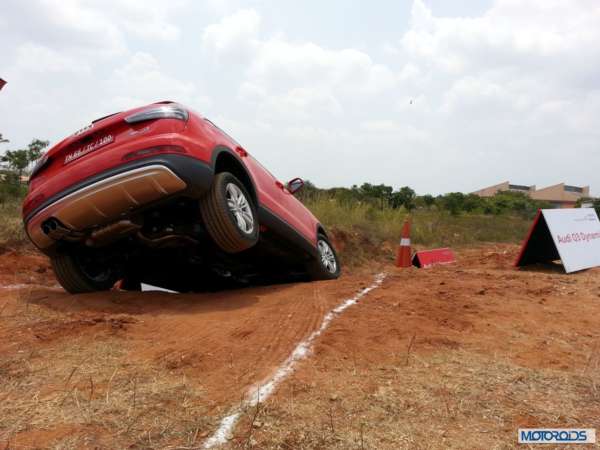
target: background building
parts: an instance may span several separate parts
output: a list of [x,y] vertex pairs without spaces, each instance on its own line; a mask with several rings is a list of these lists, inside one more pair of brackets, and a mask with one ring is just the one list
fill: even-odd
[[560,208],[573,208],[578,200],[582,198],[589,197],[590,193],[590,189],[589,186],[582,187],[572,186],[562,183],[541,189],[540,189],[532,193],[531,196],[534,199],[546,201],[552,204],[553,207]]
[[568,185],[562,183],[540,189],[536,189],[536,185],[525,185],[513,184],[508,181],[502,183],[481,189],[472,193],[482,197],[490,197],[495,195],[496,193],[506,191],[521,192],[536,200],[546,201],[556,208],[573,208],[578,200],[590,196],[590,190],[589,186],[581,187]]
[[492,186],[484,188],[479,190],[472,193],[482,197],[492,197],[497,193],[502,191],[506,191],[521,192],[529,195],[536,190],[536,185],[530,186],[524,185],[512,184],[508,181]]

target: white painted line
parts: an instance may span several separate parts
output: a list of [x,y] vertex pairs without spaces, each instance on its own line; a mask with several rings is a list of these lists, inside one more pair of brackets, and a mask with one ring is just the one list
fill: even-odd
[[353,297],[344,301],[335,308],[326,314],[319,328],[315,331],[306,339],[298,344],[288,357],[272,376],[250,390],[249,394],[249,400],[245,401],[241,407],[236,408],[228,415],[222,419],[218,428],[205,442],[203,447],[207,449],[226,443],[228,436],[232,433],[244,407],[251,407],[263,402],[274,392],[277,387],[286,377],[292,373],[297,363],[306,358],[312,349],[314,342],[327,328],[330,324],[332,320],[338,316],[349,307],[355,304],[366,294],[380,286],[386,276],[385,272],[375,276],[374,282],[369,286],[361,290]]
[[142,283],[141,286],[141,291],[144,292],[149,292],[153,291],[171,293],[175,293],[175,294],[179,293],[179,292],[156,286],[148,284]]

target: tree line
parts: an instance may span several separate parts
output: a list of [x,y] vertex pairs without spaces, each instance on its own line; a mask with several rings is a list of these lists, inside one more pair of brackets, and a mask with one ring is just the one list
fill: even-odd
[[[49,141],[37,139],[33,139],[25,148],[5,151],[0,158],[0,202],[16,197],[22,197],[26,192],[26,184],[28,175],[38,159],[43,155],[44,151],[49,145]],[[0,144],[10,143],[0,132]]]
[[[318,199],[327,198],[346,204],[360,202],[381,209],[390,208],[394,209],[403,208],[409,211],[417,209],[424,209],[444,211],[455,216],[464,213],[474,213],[494,215],[505,214],[514,214],[529,218],[534,216],[538,209],[553,207],[547,202],[533,199],[521,192],[502,191],[491,197],[483,197],[473,194],[467,194],[460,192],[452,192],[442,195],[433,196],[429,194],[419,195],[407,185],[396,190],[390,185],[365,183],[361,185],[354,185],[350,188],[338,187],[326,189],[320,189],[307,180],[303,189],[299,192],[299,196],[302,201],[309,203]],[[600,199],[590,199],[596,209],[600,213]]]

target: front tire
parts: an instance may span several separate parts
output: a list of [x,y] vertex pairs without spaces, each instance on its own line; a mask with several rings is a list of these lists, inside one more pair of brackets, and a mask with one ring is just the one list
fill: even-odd
[[215,175],[211,190],[200,200],[201,212],[205,226],[210,236],[220,249],[228,253],[238,253],[252,247],[258,242],[259,228],[257,211],[252,199],[244,185],[232,174],[228,172],[222,172]]
[[51,258],[51,263],[56,277],[62,287],[71,294],[84,293],[109,290],[117,280],[117,276],[114,269],[95,262],[94,257],[86,258],[66,253],[57,255]]
[[309,268],[309,274],[312,280],[328,280],[337,279],[340,275],[341,270],[339,260],[335,250],[325,235],[319,234],[317,238],[317,259],[313,262]]

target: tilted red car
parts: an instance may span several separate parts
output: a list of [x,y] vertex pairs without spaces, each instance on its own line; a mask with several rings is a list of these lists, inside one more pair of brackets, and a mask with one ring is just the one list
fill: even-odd
[[202,289],[230,280],[243,283],[248,280],[293,274],[318,279],[330,279],[339,277],[340,264],[324,228],[309,210],[293,195],[304,183],[296,178],[286,185],[278,181],[239,144],[210,121],[176,103],[161,102],[99,119],[51,148],[35,167],[30,178],[29,191],[23,205],[23,219],[28,236],[36,246],[50,257],[57,279],[68,292],[76,293],[110,289],[117,280],[123,280],[123,286],[133,288],[144,282],[182,291]]

